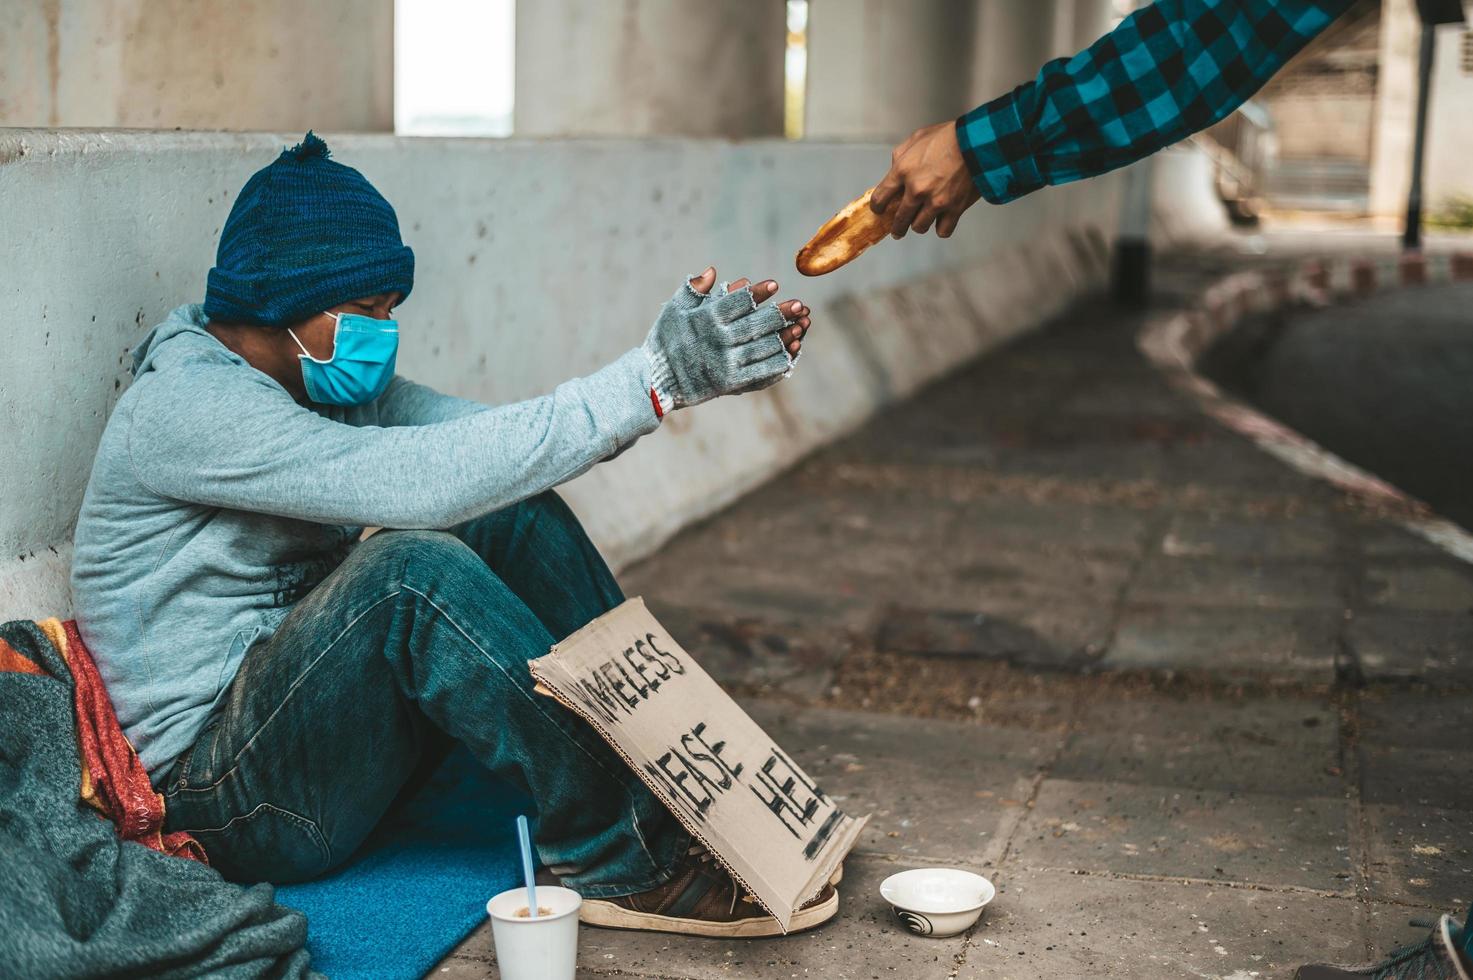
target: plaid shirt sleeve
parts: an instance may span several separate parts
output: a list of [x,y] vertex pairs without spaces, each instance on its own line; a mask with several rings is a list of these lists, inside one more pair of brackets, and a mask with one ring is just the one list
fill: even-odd
[[1244,102],[1309,41],[1349,7],[1354,0],[1159,0],[1124,19],[1114,30],[1074,57],[1056,59],[1044,65],[1035,79],[957,119],[959,145],[981,195],[992,204],[1005,203],[1040,188],[1092,176],[1132,163],[1219,121]]

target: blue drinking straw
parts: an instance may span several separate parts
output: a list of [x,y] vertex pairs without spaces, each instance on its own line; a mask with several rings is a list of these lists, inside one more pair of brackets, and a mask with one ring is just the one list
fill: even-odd
[[528,819],[525,815],[519,815],[516,822],[522,859],[523,870],[528,896],[528,912],[529,918],[538,918],[538,908],[536,898]]

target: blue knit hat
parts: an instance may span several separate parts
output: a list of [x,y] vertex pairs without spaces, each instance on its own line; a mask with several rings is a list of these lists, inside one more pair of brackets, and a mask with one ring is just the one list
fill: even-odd
[[253,175],[241,190],[221,232],[215,267],[209,271],[204,311],[208,318],[281,327],[355,298],[396,291],[407,297],[413,285],[413,251],[402,244],[396,214],[388,202],[357,170],[330,160],[328,146],[310,130],[302,142]]

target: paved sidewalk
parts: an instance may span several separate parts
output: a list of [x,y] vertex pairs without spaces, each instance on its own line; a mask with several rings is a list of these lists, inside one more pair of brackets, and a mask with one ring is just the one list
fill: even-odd
[[[1111,313],[1103,302],[1084,304],[1043,331],[985,358],[683,535],[623,579],[849,811],[876,814],[847,867],[840,918],[816,933],[772,942],[715,942],[582,930],[586,974],[649,977],[1284,977],[1307,958],[1359,959],[1422,935],[1407,918],[1463,908],[1473,898],[1472,787],[1456,754],[1473,722],[1473,571],[1329,487],[1297,474],[1197,413],[1133,349],[1140,316]],[[902,932],[877,895],[878,880],[897,869],[937,863],[975,868],[997,881],[1000,895],[977,930],[952,940],[919,939]],[[496,976],[489,932],[482,928],[439,968],[452,978]],[[1185,258],[1163,273],[1163,295],[1185,297],[1223,269],[1223,258]]]

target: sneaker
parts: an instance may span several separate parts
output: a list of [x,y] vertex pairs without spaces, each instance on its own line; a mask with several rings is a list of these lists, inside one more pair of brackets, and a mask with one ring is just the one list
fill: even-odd
[[1301,966],[1294,976],[1296,980],[1473,980],[1473,975],[1458,949],[1461,930],[1451,916],[1445,915],[1422,942],[1394,950],[1386,959],[1376,963],[1347,966],[1320,964]]
[[[704,848],[693,847],[667,883],[636,895],[584,900],[579,917],[583,923],[600,927],[663,932],[718,938],[751,938],[783,935],[777,920],[766,913]],[[829,882],[818,895],[795,912],[789,924],[789,934],[812,929],[834,917],[838,909],[838,891]]]

